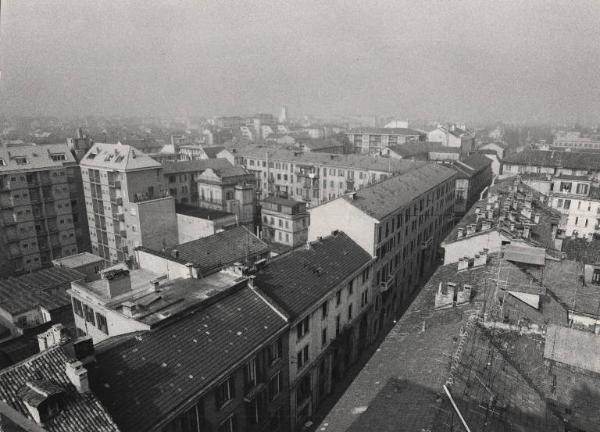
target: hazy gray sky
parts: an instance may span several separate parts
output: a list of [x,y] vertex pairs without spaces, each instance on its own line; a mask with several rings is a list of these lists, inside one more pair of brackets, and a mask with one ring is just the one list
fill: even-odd
[[2,88],[0,111],[24,114],[118,114],[203,115],[277,111],[285,103],[293,114],[310,113],[318,115],[351,114],[397,115],[401,118],[431,118],[520,121],[573,120],[600,122],[600,1],[504,0],[319,1],[183,0],[2,0]]

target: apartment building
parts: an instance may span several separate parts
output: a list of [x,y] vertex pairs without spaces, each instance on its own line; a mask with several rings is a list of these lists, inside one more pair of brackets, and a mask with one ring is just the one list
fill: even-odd
[[53,259],[69,255],[89,249],[88,231],[79,168],[77,163],[66,144],[53,144],[37,146],[0,147],[0,242],[3,246],[0,250],[0,276],[5,277],[50,266]]
[[306,207],[306,203],[288,199],[276,197],[268,197],[261,202],[262,235],[262,239],[270,243],[276,243],[291,247],[293,248],[306,243],[308,237],[309,215]]
[[164,185],[164,179],[161,164],[130,146],[119,144],[104,144],[96,143],[80,162],[92,249],[93,253],[112,263],[120,262],[133,256],[133,249],[138,246],[145,246],[158,249],[177,244],[177,223],[175,209],[175,201]]
[[435,129],[427,133],[427,141],[434,142],[440,142],[444,146],[460,148],[462,154],[468,154],[474,149],[475,141],[473,134],[467,130],[465,125],[449,124],[451,125],[440,125]]
[[346,133],[347,138],[353,146],[356,153],[371,154],[380,154],[385,149],[400,144],[404,144],[408,142],[421,141],[425,141],[426,134],[417,130],[406,128],[359,128],[353,129]]
[[206,430],[227,432],[240,431],[287,431],[288,408],[287,343],[288,321],[252,288],[241,285],[222,296],[217,296],[199,304],[195,311],[158,328],[121,338],[96,355],[96,362],[88,366],[90,388],[122,432],[160,431],[173,432]]
[[512,153],[504,157],[502,164],[502,175],[529,174],[572,175],[578,176],[591,175],[594,180],[600,179],[600,153],[588,153],[569,151],[526,150],[516,153]]
[[455,191],[456,195],[455,200],[455,216],[460,217],[465,214],[472,205],[480,198],[480,194],[491,184],[493,176],[491,165],[492,161],[483,155],[478,153],[474,153],[461,161],[454,161],[449,167],[457,171]]
[[325,402],[327,398],[338,386],[358,357],[359,353],[368,345],[368,321],[366,317],[372,302],[372,257],[343,232],[335,232],[308,244],[306,248],[299,248],[272,260],[256,273],[254,284],[257,290],[263,292],[281,308],[289,318],[289,356],[286,360],[289,369],[290,409],[290,426],[282,430],[303,431],[304,425]]
[[188,161],[167,162],[163,164],[163,172],[165,184],[168,187],[170,195],[174,197],[177,204],[183,204],[199,206],[198,198],[199,200],[198,187],[195,179],[208,168],[216,169],[216,170],[233,166],[225,159],[197,159]]
[[547,197],[548,206],[560,212],[562,216],[558,229],[566,236],[589,238],[595,233],[600,231],[600,191],[593,183],[589,175],[580,176],[560,174],[556,176],[546,175],[528,175],[519,176],[524,183]]
[[309,208],[336,198],[344,194],[381,181],[391,176],[404,173],[423,165],[419,162],[377,158],[365,155],[347,155],[315,153],[278,149],[271,147],[248,146],[230,149],[231,158],[256,176],[257,193],[263,198],[273,195],[306,202]]
[[438,164],[425,164],[416,169],[310,209],[309,242],[336,230],[342,230],[376,260],[373,266],[373,296],[375,307],[369,323],[370,334],[376,335],[389,328],[392,322],[437,265],[437,250],[442,240],[452,228],[455,187],[455,172]]
[[569,148],[572,149],[600,149],[600,136],[596,135],[585,136],[581,132],[575,131],[559,131],[554,135],[553,146],[563,149]]

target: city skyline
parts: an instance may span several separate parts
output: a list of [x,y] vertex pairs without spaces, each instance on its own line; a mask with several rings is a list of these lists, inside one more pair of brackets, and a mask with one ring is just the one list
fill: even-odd
[[[375,2],[368,5],[306,2],[246,3],[233,5],[228,3],[153,2],[151,7],[139,1],[93,3],[61,1],[27,3],[2,1],[2,72],[0,113],[15,115],[201,115],[260,111],[277,112],[283,104],[291,107],[293,117],[308,113],[320,116],[349,115],[396,115],[406,118],[459,119],[482,121],[582,122],[595,124],[600,112],[593,73],[600,65],[600,56],[595,49],[600,37],[594,22],[600,6],[593,2],[579,2],[576,7],[566,2],[423,2]],[[476,12],[485,6],[486,14]]]

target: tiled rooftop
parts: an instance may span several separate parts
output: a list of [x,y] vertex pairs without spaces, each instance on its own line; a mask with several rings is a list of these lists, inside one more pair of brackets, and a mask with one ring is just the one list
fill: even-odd
[[347,133],[354,134],[367,134],[390,135],[417,136],[425,135],[424,133],[413,129],[407,128],[380,128],[364,127],[358,128],[352,129]]
[[342,197],[350,203],[376,219],[381,219],[397,209],[407,205],[414,199],[455,175],[454,171],[435,163],[426,163],[407,173],[392,177],[374,185],[358,190],[353,195]]
[[[76,162],[69,150],[67,144],[47,144],[43,145],[26,145],[10,147],[6,147],[0,146],[0,160],[4,161],[0,165],[0,174],[17,170],[23,172],[51,168],[60,168],[66,165],[75,165]],[[65,159],[63,160],[52,160],[52,154]]]
[[271,260],[267,265],[256,274],[256,286],[283,307],[286,312],[294,319],[306,311],[351,275],[370,262],[372,257],[343,232],[340,232],[310,243],[310,248],[300,247]]
[[143,247],[139,249],[185,264],[192,263],[199,268],[200,274],[207,274],[237,262],[245,262],[247,257],[251,259],[256,256],[267,254],[269,250],[268,245],[257,237],[244,226],[240,226],[199,239],[180,244],[164,252],[151,250]]
[[[554,227],[557,227],[560,220],[560,213],[545,204],[545,197],[516,178],[510,178],[495,183],[489,190],[487,197],[475,203],[444,240],[442,244],[450,244],[469,237],[485,233],[492,229],[501,231],[503,235],[512,238],[520,239],[534,245],[554,249]],[[528,238],[524,238],[521,234],[527,225],[530,229],[530,234]],[[474,226],[473,232],[467,232],[468,226]],[[540,216],[539,222],[535,223],[535,214]],[[458,233],[462,229],[464,236],[459,238]],[[491,212],[492,218],[488,217],[488,212]],[[511,232],[511,224],[515,226]],[[489,224],[484,230],[484,224]]]
[[65,268],[50,268],[26,274],[21,276],[0,280],[0,308],[13,315],[25,312],[41,306],[51,311],[61,308],[70,304],[70,300],[62,291],[67,289],[72,281],[83,279],[84,275],[74,270]]
[[549,167],[596,171],[600,170],[600,154],[575,152],[552,151],[532,150],[526,150],[522,152],[509,154],[503,160],[504,164],[528,165]]
[[289,150],[271,147],[251,146],[229,148],[233,155],[251,159],[265,160],[267,151],[269,161],[278,162],[284,162],[297,164],[318,165],[348,169],[357,169],[396,173],[399,174],[405,173],[423,165],[423,162],[407,161],[399,159],[395,159],[376,157],[366,155],[350,154],[345,155],[314,152],[303,152],[299,150]]
[[243,287],[235,292],[164,327],[151,331],[123,338],[97,355],[97,362],[90,372],[91,387],[123,431],[135,431],[148,430],[166,415],[193,397],[198,397],[214,384],[216,380],[253,351],[285,328],[287,322],[249,288]]
[[[566,310],[545,291],[535,276],[541,274],[534,268],[513,264],[493,254],[486,265],[458,271],[458,264],[449,264],[438,269],[333,409],[320,425],[319,430],[326,432],[376,430],[381,431],[441,431],[464,430],[443,388],[447,386],[471,431],[563,431],[563,412],[547,406],[546,399],[557,397],[572,398],[583,381],[595,385],[599,378],[586,378],[577,372],[570,374],[578,379],[570,383],[564,378],[564,388],[552,389],[552,376],[544,362],[544,329],[548,324],[567,325]],[[436,295],[449,281],[459,286],[473,286],[470,303],[443,308],[436,306]],[[540,296],[540,308],[536,309],[508,292],[535,293]],[[590,430],[596,430],[598,422]]]
[[121,171],[132,171],[156,168],[161,168],[161,164],[139,150],[133,146],[121,144],[95,143],[82,159],[80,165],[84,167],[107,169],[111,169]]
[[80,431],[117,432],[119,429],[93,393],[79,394],[71,384],[65,372],[65,364],[71,357],[61,345],[38,354],[6,369],[0,371],[0,400],[7,404],[29,420],[34,421],[18,393],[27,383],[42,380],[65,391],[64,404],[59,413],[43,425],[44,430],[51,432],[69,432]]
[[473,153],[462,161],[466,165],[473,169],[477,172],[482,170],[490,166],[492,162],[489,158],[479,153]]
[[203,146],[202,148],[204,152],[208,157],[209,159],[213,159],[216,158],[218,153],[225,149],[225,147],[221,146]]
[[204,171],[208,168],[219,169],[227,168],[232,166],[227,159],[218,158],[220,159],[209,159],[186,161],[169,162],[163,164],[163,172],[165,175],[172,174],[177,174],[190,172],[195,173]]
[[411,157],[423,154],[427,154],[431,152],[436,153],[451,153],[455,154],[460,153],[460,148],[445,146],[438,142],[410,142],[405,144],[389,146],[389,149],[405,158]]

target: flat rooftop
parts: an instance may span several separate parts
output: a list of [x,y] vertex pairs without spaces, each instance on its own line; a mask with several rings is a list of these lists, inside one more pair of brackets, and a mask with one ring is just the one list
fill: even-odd
[[141,269],[130,271],[131,285],[131,290],[125,293],[110,299],[105,296],[104,280],[100,279],[89,283],[76,283],[73,288],[80,291],[91,293],[103,301],[105,306],[123,314],[124,303],[131,303],[135,305],[135,311],[132,316],[136,320],[150,326],[154,325],[228,289],[241,283],[245,282],[246,278],[228,271],[214,273],[201,279],[189,278],[180,278],[169,280],[164,278],[158,282],[158,287],[153,287],[152,280],[160,279],[160,275]]
[[213,220],[227,217],[234,216],[232,213],[211,209],[198,207],[187,205],[180,204],[176,204],[176,213],[192,217],[209,220]]
[[88,252],[82,252],[77,254],[53,260],[52,262],[55,266],[60,267],[75,268],[90,264],[97,263],[103,263],[104,259],[101,257]]

